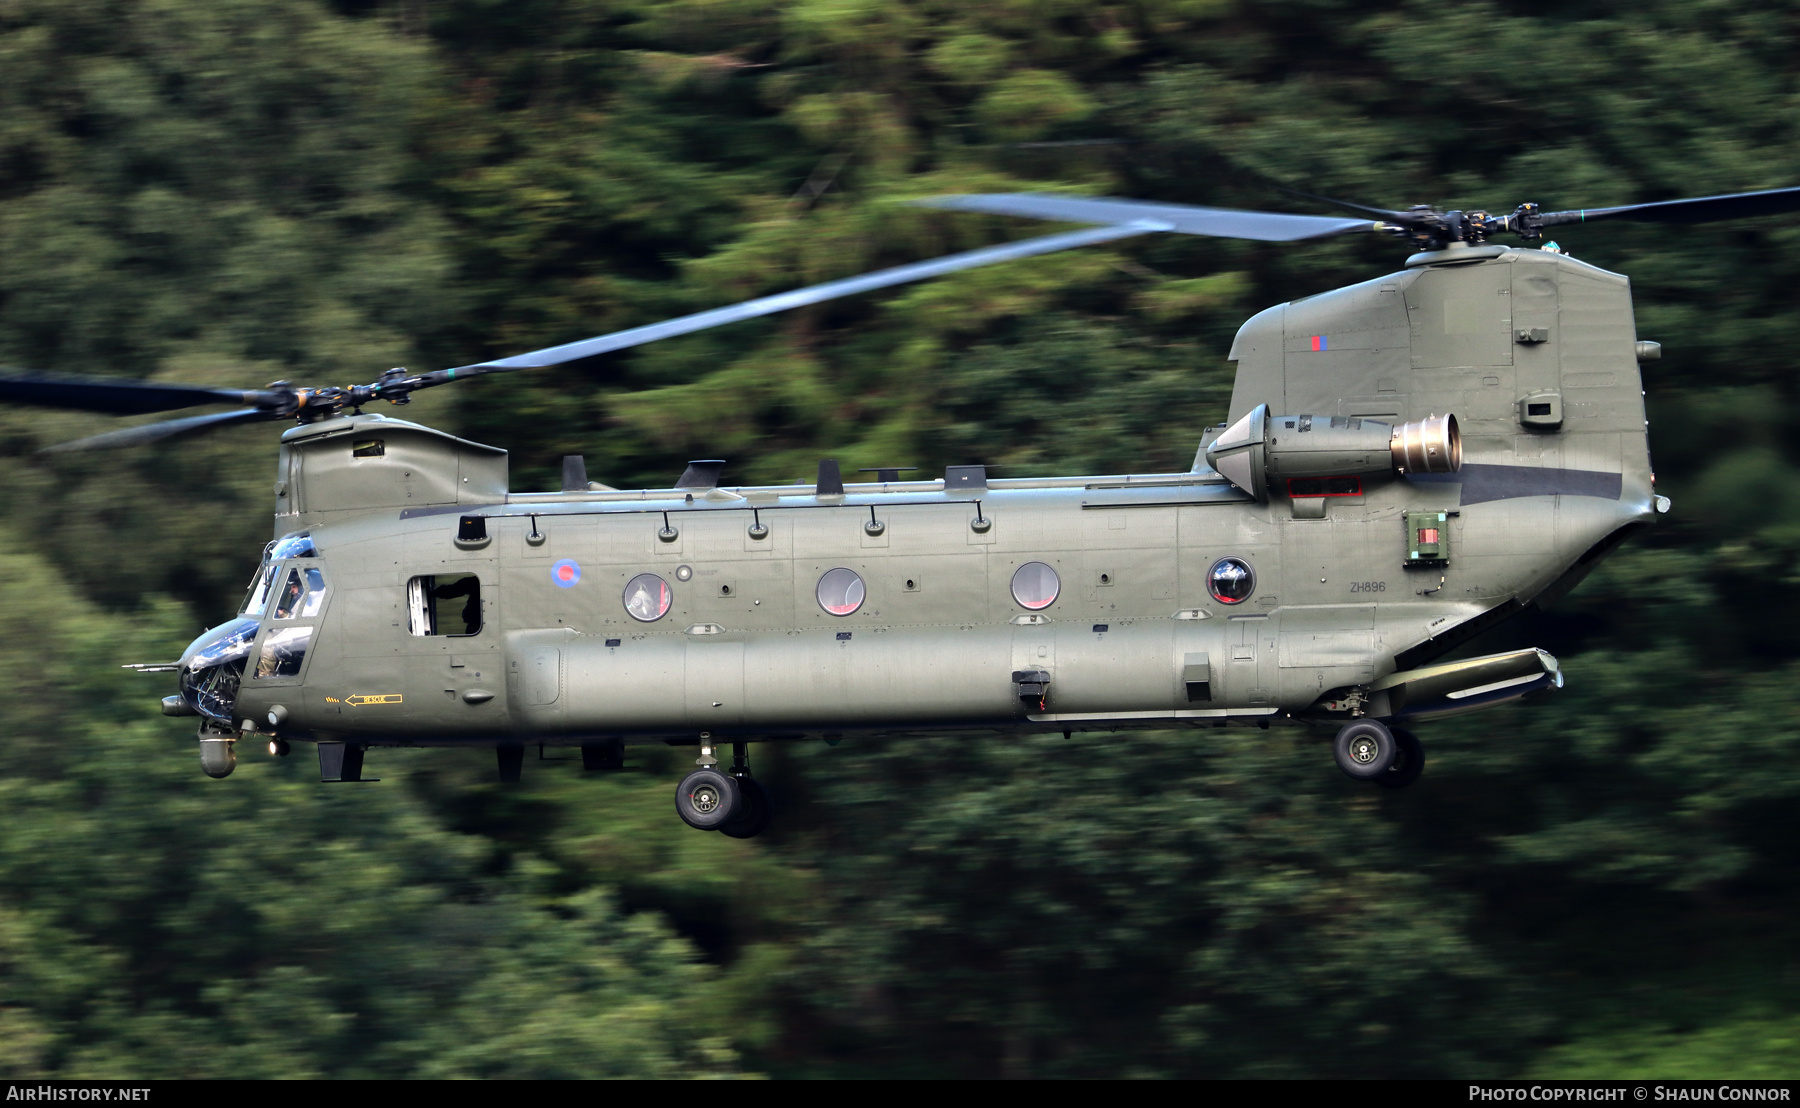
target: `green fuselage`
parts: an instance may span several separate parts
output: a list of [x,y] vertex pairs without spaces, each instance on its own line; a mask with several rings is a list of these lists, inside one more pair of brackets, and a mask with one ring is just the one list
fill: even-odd
[[[964,470],[956,479],[849,486],[841,496],[810,486],[518,494],[505,489],[505,454],[401,421],[358,415],[295,428],[284,437],[276,532],[309,531],[317,555],[291,563],[322,569],[327,587],[314,615],[264,620],[233,714],[257,725],[278,707],[283,735],[358,743],[681,741],[961,728],[1066,730],[1337,717],[1343,698],[1445,651],[1477,625],[1572,584],[1626,527],[1655,517],[1628,287],[1623,278],[1544,251],[1488,248],[1421,256],[1403,272],[1266,311],[1245,324],[1233,351],[1239,374],[1230,420],[1253,410],[1397,423],[1450,411],[1462,425],[1465,462],[1456,474],[1365,474],[1352,495],[1296,498],[1278,481],[1260,501],[1211,470],[1149,476],[990,480]],[[268,635],[311,625],[304,657],[284,672],[255,676]],[[1216,597],[1208,574],[1228,557],[1254,572],[1253,590],[1233,604]],[[1417,559],[1407,513],[1442,512],[1443,558]],[[854,611],[836,615],[821,598],[822,576],[851,569],[862,585]],[[420,588],[447,589],[432,618],[420,623]],[[626,586],[647,573],[667,587],[650,602]],[[1037,590],[1018,600],[1014,576],[1029,562]],[[1291,433],[1276,414],[1269,434]]]

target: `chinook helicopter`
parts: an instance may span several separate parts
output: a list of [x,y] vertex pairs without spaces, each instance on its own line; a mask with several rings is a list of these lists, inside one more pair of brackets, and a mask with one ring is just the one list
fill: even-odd
[[[746,761],[751,741],[977,730],[1005,733],[1304,725],[1332,734],[1335,763],[1352,778],[1396,789],[1419,778],[1425,753],[1411,726],[1560,688],[1560,664],[1541,648],[1441,660],[1506,617],[1565,594],[1620,542],[1671,506],[1654,492],[1639,364],[1661,350],[1636,336],[1629,281],[1558,250],[1490,244],[1502,232],[1532,243],[1553,226],[1610,220],[1693,223],[1800,210],[1800,187],[1594,210],[1485,212],[1345,207],[1360,219],[1037,194],[966,195],[917,201],[938,208],[1082,224],[1083,228],[946,256],[494,361],[421,373],[394,368],[368,386],[242,390],[33,374],[0,379],[0,400],[127,415],[229,402],[235,409],[113,431],[50,450],[127,446],[244,422],[286,420],[276,470],[274,530],[237,617],[200,635],[176,662],[135,667],[178,675],[164,713],[196,717],[203,772],[231,774],[238,742],[263,741],[274,756],[313,743],[323,781],[362,781],[366,750],[394,746],[492,746],[502,781],[518,781],[527,745],[579,747],[587,770],[622,769],[625,744],[697,746],[697,766],[676,787],[676,812],[690,826],[745,838],[767,827],[773,806]],[[506,451],[361,409],[469,377],[550,366],[822,301],[1033,255],[1160,232],[1287,242],[1371,232],[1402,238],[1414,251],[1398,272],[1267,309],[1243,324],[1229,353],[1237,374],[1225,424],[1201,433],[1192,469],[1177,473],[997,479],[983,465],[957,465],[926,481],[889,469],[850,485],[829,459],[809,485],[723,486],[721,460],[693,461],[668,489],[618,490],[589,480],[581,457],[566,458],[559,491],[511,491]]]

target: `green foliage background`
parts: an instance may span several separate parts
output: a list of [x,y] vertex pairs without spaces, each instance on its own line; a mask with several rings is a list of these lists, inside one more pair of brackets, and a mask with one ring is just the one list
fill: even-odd
[[[978,737],[758,752],[788,811],[774,832],[749,844],[686,831],[667,810],[674,755],[636,755],[643,772],[596,781],[549,763],[503,790],[477,753],[380,752],[381,786],[321,789],[302,760],[252,757],[225,783],[198,775],[188,727],[153,714],[160,688],[115,666],[167,657],[227,611],[266,534],[273,449],[267,428],[141,451],[46,461],[34,448],[102,428],[93,416],[0,411],[0,1072],[8,1076],[1189,1075],[1794,1076],[1800,843],[1800,456],[1792,426],[1800,219],[1722,227],[1570,229],[1566,247],[1635,281],[1641,333],[1666,347],[1647,375],[1660,486],[1677,510],[1564,601],[1499,633],[1562,655],[1570,686],[1552,700],[1432,729],[1428,776],[1407,794],[1375,795],[1339,779],[1316,744],[1278,732],[997,741]],[[1595,206],[1800,183],[1800,4],[1745,0],[1463,4],[1202,0],[636,0],[0,0],[0,363],[222,384],[367,382],[388,365],[452,366],[1041,230],[903,205],[943,191],[1068,188],[1193,203],[1293,208],[1278,185],[1382,204]],[[1020,262],[545,371],[427,393],[407,414],[513,450],[515,488],[550,487],[565,452],[613,485],[664,484],[687,456],[726,455],[738,481],[789,480],[831,455],[847,466],[988,462],[1015,474],[1182,469],[1229,396],[1229,337],[1251,310],[1392,268],[1392,243],[1355,240],[1286,248],[1171,237]]]

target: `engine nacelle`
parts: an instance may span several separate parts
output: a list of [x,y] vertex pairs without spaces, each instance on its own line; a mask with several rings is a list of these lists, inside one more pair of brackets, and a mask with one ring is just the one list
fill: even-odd
[[[1273,487],[1282,494],[1295,492],[1288,483],[1296,479],[1356,478],[1393,473],[1447,473],[1459,470],[1463,459],[1459,432],[1454,415],[1433,415],[1397,426],[1358,417],[1301,415],[1269,416],[1267,405],[1258,405],[1207,447],[1207,462],[1233,485],[1262,501]],[[1330,494],[1309,491],[1303,495]]]

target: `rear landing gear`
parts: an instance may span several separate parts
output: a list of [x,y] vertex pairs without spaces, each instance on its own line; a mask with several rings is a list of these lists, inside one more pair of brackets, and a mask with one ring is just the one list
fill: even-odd
[[1376,720],[1365,719],[1352,722],[1340,729],[1334,741],[1334,756],[1339,767],[1347,776],[1360,781],[1374,781],[1386,774],[1396,758],[1397,745],[1393,733],[1383,724]]
[[738,781],[742,811],[719,829],[721,833],[733,838],[744,839],[755,837],[767,828],[772,818],[773,810],[772,802],[765,788],[753,779],[746,777]]
[[1396,744],[1396,756],[1387,773],[1376,779],[1376,784],[1389,789],[1405,788],[1419,779],[1425,764],[1425,753],[1422,743],[1410,730],[1393,726],[1391,730]]
[[1418,779],[1424,767],[1425,755],[1421,742],[1411,731],[1400,727],[1390,727],[1376,720],[1364,719],[1346,724],[1338,733],[1334,742],[1335,759],[1341,770],[1354,779],[1371,782],[1390,789],[1406,788]]
[[721,830],[744,808],[741,791],[733,778],[715,769],[703,768],[689,773],[678,785],[676,799],[677,814],[690,826],[702,830]]
[[728,771],[717,768],[716,748],[710,735],[702,734],[698,769],[688,774],[678,785],[676,799],[677,814],[690,826],[702,830],[716,830],[730,837],[744,839],[754,837],[766,829],[773,815],[773,805],[767,790],[751,777],[746,755],[747,743],[733,743],[733,765]]

